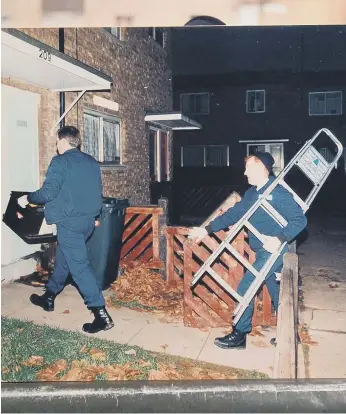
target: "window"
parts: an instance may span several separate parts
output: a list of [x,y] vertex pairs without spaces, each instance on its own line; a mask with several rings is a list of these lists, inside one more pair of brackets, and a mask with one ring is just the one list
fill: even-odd
[[94,157],[98,161],[105,164],[118,165],[120,164],[120,122],[117,118],[89,112],[84,114],[84,128],[83,151]]
[[188,93],[184,94],[181,94],[181,109],[183,113],[194,115],[202,115],[209,114],[209,93]]
[[249,90],[247,91],[246,92],[246,112],[249,113],[264,113],[265,111],[265,90]]
[[161,47],[164,47],[164,32],[162,28],[161,28],[151,27],[153,28],[149,28],[148,31],[149,36],[153,38]]
[[122,29],[121,27],[110,27],[108,28],[103,28],[107,31],[116,37],[120,40],[123,40],[123,36]]
[[151,128],[149,132],[149,157],[150,175],[151,181],[163,182],[164,181],[169,181],[169,146],[168,133],[164,131],[156,129]]
[[189,146],[181,147],[181,167],[225,167],[229,166],[229,146],[225,145],[197,145],[195,146]]
[[283,170],[284,166],[284,143],[255,143],[253,144],[247,144],[247,155],[256,155],[257,152],[269,152],[273,157],[275,162],[273,168],[274,175],[276,176]]
[[342,91],[336,91],[334,92],[313,92],[309,93],[309,116],[318,115],[342,115]]

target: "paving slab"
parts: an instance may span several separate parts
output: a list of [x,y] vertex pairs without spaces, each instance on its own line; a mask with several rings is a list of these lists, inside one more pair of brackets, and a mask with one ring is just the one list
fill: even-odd
[[129,345],[136,345],[148,350],[159,352],[166,352],[167,354],[196,359],[208,337],[209,332],[204,332],[199,329],[176,325],[166,324],[150,324],[143,328],[129,343]]
[[346,334],[311,330],[309,332],[312,340],[317,342],[317,344],[313,346],[309,346],[308,356],[309,376],[311,378],[332,378],[336,379],[339,378],[346,379]]
[[321,330],[338,332],[342,333],[342,332],[346,333],[346,312],[342,312],[329,310],[316,310],[316,308],[313,312],[313,316],[310,325],[310,329],[317,330]]
[[233,350],[221,349],[214,345],[214,341],[216,337],[225,336],[225,328],[213,328],[197,360],[218,364],[230,366],[235,368],[260,371],[272,377],[273,375],[273,370],[275,349],[270,343],[270,339],[274,337],[276,333],[275,329],[270,329],[267,331],[262,331],[264,336],[247,336],[247,346],[245,350]]

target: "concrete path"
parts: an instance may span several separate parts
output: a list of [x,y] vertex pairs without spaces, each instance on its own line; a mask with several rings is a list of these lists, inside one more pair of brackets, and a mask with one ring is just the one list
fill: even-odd
[[346,378],[346,220],[328,219],[309,225],[309,236],[299,249],[300,273],[302,281],[301,291],[304,308],[301,312],[300,318],[303,323],[307,324],[312,341],[316,341],[317,345],[310,345],[305,355],[305,369],[300,369],[300,376],[305,376],[309,378]]
[[[261,331],[265,336],[258,336],[248,337],[248,345],[246,350],[222,350],[213,345],[214,337],[225,335],[225,329],[212,329],[208,332],[204,332],[198,329],[185,327],[182,322],[170,324],[163,323],[158,320],[163,316],[138,312],[124,308],[118,309],[110,308],[109,311],[115,323],[115,327],[109,331],[97,333],[97,337],[120,343],[141,347],[145,349],[193,359],[242,369],[259,371],[272,377],[274,358],[274,349],[270,344],[270,339],[275,336],[275,330]],[[67,286],[62,294],[57,298],[55,311],[50,313],[44,311],[30,303],[29,297],[33,292],[40,294],[42,289],[15,283],[2,285],[2,316],[6,316],[31,321],[37,324],[45,324],[63,329],[82,332],[81,327],[84,323],[92,320],[92,316],[84,304],[77,290],[71,286]]]

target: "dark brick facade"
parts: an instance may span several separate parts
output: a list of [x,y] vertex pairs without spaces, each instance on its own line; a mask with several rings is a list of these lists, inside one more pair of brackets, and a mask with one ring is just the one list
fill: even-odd
[[[122,166],[102,166],[104,195],[114,197],[127,197],[132,204],[150,204],[149,150],[148,129],[143,117],[147,111],[172,111],[171,32],[166,29],[164,49],[149,36],[147,29],[122,29],[122,41],[102,28],[65,29],[65,53],[112,77],[113,83],[111,92],[87,92],[66,117],[66,124],[76,125],[80,129],[83,137],[83,113],[85,108],[119,118],[121,122],[121,144]],[[50,135],[51,124],[59,118],[59,94],[43,90],[8,79],[2,79],[3,83],[41,94],[39,125],[39,142],[41,181],[51,158],[55,153],[55,136]],[[28,35],[57,49],[59,44],[58,29],[21,29]],[[119,104],[119,110],[115,111],[94,105],[93,100],[95,94]],[[76,93],[66,92],[66,109],[76,97]]]

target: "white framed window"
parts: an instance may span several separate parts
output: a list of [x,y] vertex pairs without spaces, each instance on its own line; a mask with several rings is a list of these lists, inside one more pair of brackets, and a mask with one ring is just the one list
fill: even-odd
[[329,91],[327,92],[309,92],[309,116],[334,115],[342,115],[342,91]]
[[149,161],[150,177],[151,181],[160,182],[169,181],[169,133],[165,131],[151,127],[150,126],[149,133]]
[[148,29],[148,33],[150,37],[154,39],[163,49],[165,45],[164,33],[164,31],[162,28],[152,27]]
[[267,152],[271,154],[274,159],[273,173],[276,176],[283,170],[284,166],[284,143],[282,142],[269,143],[269,142],[255,142],[247,144],[247,156],[252,155],[256,155],[257,152]]
[[181,167],[225,167],[229,166],[229,145],[195,145],[193,146],[181,146]]
[[200,93],[184,93],[180,95],[181,103],[181,109],[183,113],[194,115],[208,115],[210,112],[210,96],[208,92],[202,92]]
[[116,37],[120,40],[124,40],[123,37],[123,32],[121,27],[109,27],[105,28],[104,29]]
[[84,118],[83,151],[94,157],[95,159],[101,163],[109,165],[121,165],[121,124],[119,119],[115,117],[102,114],[92,111],[84,111]]
[[247,90],[246,93],[246,112],[249,113],[264,113],[266,109],[265,104],[266,106],[266,91],[264,90]]

